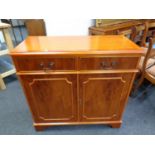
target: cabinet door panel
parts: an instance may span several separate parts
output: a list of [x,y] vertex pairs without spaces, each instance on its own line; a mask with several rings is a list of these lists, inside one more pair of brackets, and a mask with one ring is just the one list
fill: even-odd
[[36,121],[43,122],[67,121],[71,121],[76,120],[77,114],[77,102],[76,91],[77,93],[76,75],[29,75],[25,76],[21,76],[21,81],[23,81],[25,91],[27,95],[31,109],[33,112]]
[[112,120],[117,119],[121,116],[119,115],[121,107],[122,106],[124,106],[127,95],[129,89],[129,85],[132,78],[132,74],[128,75],[118,74],[95,75],[91,74],[92,75],[80,75],[80,89],[81,87],[80,94],[80,102],[81,102],[80,106],[81,120],[86,121],[92,121]]

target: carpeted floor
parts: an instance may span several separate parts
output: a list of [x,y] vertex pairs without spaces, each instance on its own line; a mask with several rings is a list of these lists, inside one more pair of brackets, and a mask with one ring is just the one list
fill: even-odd
[[[86,135],[90,134],[97,135],[101,134],[106,135],[125,135],[138,134],[146,135],[155,134],[155,86],[150,87],[145,95],[141,95],[141,91],[139,90],[138,96],[134,98],[129,98],[128,105],[124,114],[122,127],[118,129],[114,129],[108,126],[104,125],[92,125],[70,126],[57,126],[48,128],[41,132],[36,132],[33,127],[32,124],[31,114],[30,114],[23,92],[19,83],[15,76],[11,76],[5,79],[7,85],[7,89],[0,92],[0,134],[9,134],[9,135],[13,134],[17,135],[26,134],[43,134],[62,135],[66,134],[71,135]],[[142,87],[148,88],[148,83]]]

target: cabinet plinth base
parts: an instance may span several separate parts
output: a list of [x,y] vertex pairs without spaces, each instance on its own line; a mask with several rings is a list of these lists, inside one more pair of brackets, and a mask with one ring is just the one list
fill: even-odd
[[42,131],[47,127],[43,126],[34,126],[35,130],[38,131]]
[[57,123],[56,122],[50,123],[34,123],[34,127],[36,131],[42,131],[47,128],[51,126],[61,126],[65,125],[63,126],[68,125],[88,125],[99,124],[97,125],[101,124],[105,125],[109,125],[113,128],[120,128],[122,123],[122,121],[109,121],[107,122],[68,122],[64,123],[64,122],[59,123],[61,122]]
[[122,123],[118,123],[114,124],[111,124],[109,125],[113,128],[120,128]]

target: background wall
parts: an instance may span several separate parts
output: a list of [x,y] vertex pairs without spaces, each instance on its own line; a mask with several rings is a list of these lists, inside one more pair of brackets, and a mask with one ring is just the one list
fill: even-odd
[[65,35],[88,35],[88,27],[89,27],[94,24],[94,20],[90,19],[58,19],[54,20],[50,19],[44,19],[46,26],[47,35],[60,35],[58,36]]
[[[91,19],[44,19],[46,26],[47,35],[50,36],[54,36],[71,35],[88,35],[88,27],[89,27],[95,24],[95,20]],[[4,42],[4,39],[2,34],[0,31],[0,42]]]

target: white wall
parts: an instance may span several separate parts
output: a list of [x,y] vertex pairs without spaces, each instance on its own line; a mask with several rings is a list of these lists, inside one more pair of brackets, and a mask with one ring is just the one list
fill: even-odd
[[60,36],[65,35],[88,35],[88,26],[89,28],[92,24],[93,25],[94,20],[88,19],[66,19],[68,20],[64,19],[43,19],[45,20],[47,35],[50,36],[56,35]]
[[[60,35],[58,36],[67,35],[88,35],[88,27],[89,27],[94,24],[94,20],[90,19],[43,19],[45,20],[47,35],[49,36]],[[4,42],[4,39],[2,34],[0,31],[0,41],[3,42]]]

